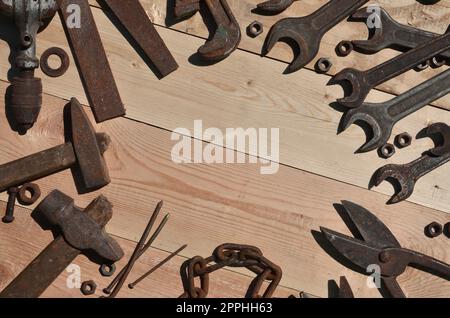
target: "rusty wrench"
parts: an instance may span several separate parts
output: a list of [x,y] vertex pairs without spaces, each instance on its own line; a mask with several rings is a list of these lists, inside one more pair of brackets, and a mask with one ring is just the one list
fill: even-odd
[[207,42],[198,49],[198,53],[201,58],[207,61],[219,61],[229,56],[233,51],[237,49],[241,39],[241,33],[239,25],[230,8],[226,0],[176,0],[174,11],[174,16],[179,19],[193,15],[200,10],[200,1],[204,1],[208,9],[213,17],[216,24],[217,28],[212,38],[206,41]]
[[285,10],[293,4],[293,2],[297,1],[299,0],[269,0],[262,3],[257,4],[257,9],[261,12],[267,13],[270,14],[274,14],[279,13]]
[[279,21],[272,27],[266,39],[263,49],[262,55],[267,55],[279,40],[286,39],[290,40],[296,44],[300,50],[299,54],[284,72],[289,73],[297,71],[312,61],[317,54],[319,50],[321,40],[325,34],[332,28],[347,17],[357,9],[369,1],[367,0],[332,0],[313,13],[305,17],[293,18],[286,18]]
[[430,59],[442,52],[447,51],[450,47],[450,33],[445,34],[425,43],[418,47],[370,69],[366,71],[360,71],[353,68],[347,68],[338,73],[329,84],[335,84],[340,81],[346,81],[350,83],[352,88],[352,92],[349,96],[339,99],[338,102],[344,106],[351,108],[355,108],[361,106],[371,89],[415,67],[422,62]]
[[[379,21],[379,27],[373,28],[369,28],[369,36],[368,40],[356,40],[352,41],[354,48],[366,53],[376,53],[387,48],[391,48],[402,51],[406,51],[414,48],[439,36],[438,34],[415,28],[407,25],[403,25],[397,22],[390,16],[386,10],[381,7],[379,9],[379,15],[375,12],[369,12],[367,8],[362,8],[354,13],[351,17],[351,20],[363,22],[367,22],[371,14],[377,14]],[[450,49],[440,55],[444,58],[448,61],[450,61]]]
[[370,141],[367,142],[356,151],[360,153],[370,151],[380,147],[387,142],[392,132],[393,127],[397,122],[427,105],[432,102],[450,93],[450,70],[447,70],[403,94],[389,101],[382,103],[364,103],[359,107],[348,110],[343,117],[341,124],[344,130],[357,121],[365,122],[372,129],[373,135]]
[[400,190],[387,202],[391,204],[405,200],[411,196],[414,190],[414,186],[418,179],[446,163],[450,160],[450,127],[443,123],[435,123],[428,127],[426,131],[427,135],[438,134],[442,137],[443,141],[442,145],[434,148],[425,153],[419,158],[407,164],[400,165],[394,164],[389,164],[382,167],[376,171],[373,177],[373,182],[375,186],[380,185],[384,180],[389,179],[394,180],[399,184]]

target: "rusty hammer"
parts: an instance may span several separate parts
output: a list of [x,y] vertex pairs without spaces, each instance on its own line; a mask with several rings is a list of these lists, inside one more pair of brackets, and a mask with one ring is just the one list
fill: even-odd
[[0,293],[0,298],[34,298],[39,297],[77,256],[84,251],[94,252],[106,261],[115,262],[121,259],[124,255],[123,251],[117,242],[105,232],[104,227],[112,217],[112,205],[104,196],[100,196],[90,203],[84,210],[74,205],[74,200],[56,189],[44,199],[35,210],[36,217],[41,218],[53,226],[57,226],[61,233]]
[[0,165],[0,193],[12,187],[16,186],[42,178],[76,165],[81,175],[84,186],[87,190],[94,190],[107,185],[110,181],[108,170],[105,162],[103,158],[103,154],[107,149],[110,142],[109,136],[105,134],[96,134],[94,129],[82,107],[76,99],[72,98],[69,105],[71,128],[70,140],[64,144],[5,164]]

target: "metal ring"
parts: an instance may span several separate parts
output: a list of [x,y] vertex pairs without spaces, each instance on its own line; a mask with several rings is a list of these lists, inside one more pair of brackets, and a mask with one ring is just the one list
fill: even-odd
[[[35,203],[39,198],[41,196],[41,192],[39,187],[37,184],[31,183],[25,183],[20,189],[18,195],[18,199],[21,204],[27,205],[31,205]],[[30,194],[31,196],[27,195]]]
[[116,268],[115,264],[102,264],[99,270],[102,276],[106,277],[110,277],[115,274]]
[[[68,54],[62,49],[57,47],[53,47],[46,50],[41,56],[40,61],[41,69],[43,73],[50,77],[59,77],[63,75],[68,69],[70,64],[70,60]],[[55,55],[59,57],[61,62],[61,66],[56,69],[51,68],[48,63],[49,57]]]

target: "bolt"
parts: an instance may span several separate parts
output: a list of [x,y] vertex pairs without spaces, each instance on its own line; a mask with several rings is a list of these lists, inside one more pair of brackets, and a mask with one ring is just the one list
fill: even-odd
[[434,238],[442,234],[443,230],[443,229],[442,225],[436,222],[433,222],[431,223],[425,227],[425,235],[430,238]]
[[14,220],[14,213],[15,205],[19,189],[18,187],[12,187],[8,189],[8,196],[9,194],[6,210],[5,216],[2,218],[2,222],[7,223],[12,223]]

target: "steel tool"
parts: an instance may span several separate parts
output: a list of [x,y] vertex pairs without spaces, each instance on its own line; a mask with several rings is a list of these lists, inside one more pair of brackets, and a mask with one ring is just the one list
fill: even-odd
[[211,39],[207,40],[205,44],[198,49],[198,53],[201,58],[207,61],[219,61],[229,56],[239,45],[241,38],[241,34],[240,27],[226,0],[177,0],[175,1],[174,16],[179,19],[185,18],[191,16],[200,10],[200,5],[201,1],[205,3],[213,18],[217,27],[214,34]]
[[[377,27],[369,28],[369,40],[356,40],[352,41],[354,48],[366,53],[376,53],[384,49],[389,48],[395,49],[401,51],[407,51],[432,40],[440,35],[438,34],[415,28],[407,25],[403,25],[395,21],[384,8],[380,7],[378,11],[369,11],[368,8],[361,8],[352,15],[350,20],[358,21],[366,23],[370,17],[375,14],[377,15],[378,23]],[[448,61],[450,61],[450,49],[440,54],[440,57],[444,58]]]
[[375,186],[379,186],[383,181],[387,179],[395,181],[400,186],[400,190],[390,199],[388,203],[397,203],[406,199],[412,195],[417,180],[446,163],[450,160],[450,127],[444,123],[436,123],[429,126],[426,131],[427,136],[436,135],[442,137],[442,144],[426,152],[419,158],[407,164],[400,165],[394,164],[389,164],[382,167],[376,171],[373,177],[373,182]]
[[48,176],[55,173],[72,167],[76,168],[86,190],[92,190],[100,188],[108,184],[110,181],[108,170],[105,162],[103,158],[103,154],[107,149],[110,142],[109,136],[105,134],[96,133],[86,114],[77,100],[73,97],[70,103],[67,107],[70,114],[70,123],[71,133],[68,142],[62,145],[1,165],[0,166],[0,193],[12,187],[16,186]]
[[280,13],[290,7],[296,0],[270,0],[257,4],[257,9],[262,12],[272,14]]
[[267,55],[279,40],[285,39],[290,40],[289,43],[294,43],[298,46],[299,54],[284,72],[289,73],[294,72],[302,68],[314,59],[318,52],[322,38],[328,31],[342,21],[358,8],[368,2],[368,0],[332,0],[313,13],[306,17],[292,18],[286,18],[279,21],[272,27],[266,39],[263,50],[263,55]]
[[105,197],[100,196],[90,203],[84,210],[74,205],[74,200],[56,189],[44,199],[35,210],[36,216],[45,221],[51,226],[58,228],[60,234],[0,293],[0,298],[35,298],[40,296],[60,274],[80,253],[88,251],[93,252],[98,256],[108,261],[114,262],[120,260],[123,256],[123,251],[116,241],[105,232],[104,227],[112,217],[112,205]]
[[344,115],[341,122],[341,125],[345,131],[349,126],[358,121],[366,123],[371,129],[373,133],[373,137],[357,150],[357,152],[367,152],[375,149],[386,143],[390,137],[394,126],[397,122],[422,108],[436,100],[450,93],[450,70],[446,70],[440,74],[426,81],[420,85],[389,101],[381,103],[364,103],[359,107],[348,110]]
[[101,0],[100,4],[106,4],[107,8],[109,8],[122,25],[128,32],[136,43],[156,68],[161,76],[164,77],[177,69],[178,65],[154,26],[150,21],[146,12],[138,0],[129,0],[125,1],[121,0]]
[[[89,5],[88,0],[13,0],[0,2],[0,13],[13,19],[21,34],[21,45],[15,64],[21,70],[20,75],[12,79],[9,109],[12,118],[22,131],[27,131],[37,119],[41,105],[42,85],[40,79],[34,78],[34,71],[39,65],[36,55],[36,34],[48,24],[58,10],[69,43],[88,99],[97,122],[102,122],[125,114],[125,110],[121,99]],[[167,75],[178,68],[177,64],[152,24],[138,0],[101,0],[101,4],[113,13],[138,46],[145,59],[151,61],[162,77]]]
[[351,202],[343,201],[342,204],[346,211],[348,216],[352,222],[357,233],[352,234],[361,238],[354,238],[323,227],[320,228],[327,241],[343,256],[360,270],[364,273],[372,274],[371,266],[378,266],[380,270],[382,286],[377,286],[380,290],[384,290],[388,291],[390,296],[396,298],[402,298],[406,297],[403,291],[397,281],[397,277],[401,275],[405,271],[408,266],[413,266],[441,277],[450,280],[450,265],[426,255],[409,249],[402,248],[398,241],[388,228],[373,214],[364,208]]
[[42,86],[41,79],[34,76],[35,71],[39,66],[39,61],[36,55],[36,40],[38,32],[42,32],[58,10],[56,0],[12,0],[8,1],[2,0],[0,3],[0,15],[10,18],[15,25],[19,32],[19,44],[15,53],[14,66],[19,70],[18,74],[11,79],[10,94],[6,101],[7,110],[19,132],[24,133],[33,126],[39,114],[42,103]]
[[337,101],[344,106],[351,108],[355,108],[361,106],[371,89],[403,73],[414,68],[423,61],[428,61],[438,54],[447,50],[450,48],[450,33],[447,33],[428,42],[379,65],[371,69],[364,71],[360,71],[353,68],[347,68],[338,73],[332,80],[331,84],[346,80],[351,86],[351,95],[340,99]]

